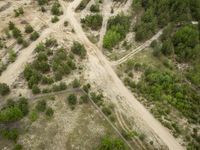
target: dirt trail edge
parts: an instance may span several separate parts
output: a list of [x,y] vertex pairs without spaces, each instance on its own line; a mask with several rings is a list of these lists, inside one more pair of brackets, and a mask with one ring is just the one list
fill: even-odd
[[[156,134],[166,145],[170,150],[182,150],[184,149],[170,133],[168,129],[161,125],[162,124],[151,115],[145,108],[141,103],[137,101],[130,91],[126,88],[114,71],[110,63],[96,46],[89,41],[84,32],[79,22],[75,18],[74,10],[82,0],[74,0],[67,8],[67,18],[69,22],[72,26],[79,39],[85,46],[87,50],[88,54],[88,66],[87,64],[88,72],[87,70],[88,79],[90,82],[95,84],[105,92],[106,96],[108,96],[116,106],[120,110],[129,117],[133,118],[141,125],[145,128],[149,129],[150,132]],[[66,7],[63,4],[62,7]]]

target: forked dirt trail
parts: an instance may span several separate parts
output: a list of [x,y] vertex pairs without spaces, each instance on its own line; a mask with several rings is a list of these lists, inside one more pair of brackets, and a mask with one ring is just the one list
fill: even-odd
[[162,126],[160,122],[155,119],[145,108],[141,103],[140,104],[128,89],[127,89],[119,78],[114,71],[110,63],[96,46],[89,41],[84,32],[79,22],[75,18],[74,10],[82,0],[74,0],[67,8],[67,15],[69,23],[71,24],[80,41],[84,44],[87,50],[88,54],[88,80],[92,83],[96,84],[98,88],[102,89],[117,107],[120,110],[130,118],[133,118],[138,121],[136,122],[149,131],[150,133],[155,134],[163,141],[170,150],[182,150],[184,149],[170,133],[168,129]]

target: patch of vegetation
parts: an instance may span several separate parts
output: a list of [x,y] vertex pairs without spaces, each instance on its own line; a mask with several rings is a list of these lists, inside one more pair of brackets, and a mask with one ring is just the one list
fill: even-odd
[[78,55],[82,58],[84,58],[86,55],[86,51],[84,46],[78,42],[74,42],[72,47],[71,50],[74,54]]
[[133,6],[134,10],[138,11],[140,10],[141,11],[143,7],[144,12],[142,16],[140,21],[137,24],[135,30],[136,28],[136,40],[140,41],[145,40],[152,36],[155,32],[158,27],[163,27],[170,22],[172,22],[176,24],[181,24],[186,22],[190,22],[193,20],[200,20],[200,4],[198,0],[191,0],[193,1],[187,0],[182,0],[184,1],[179,0],[175,2],[171,0],[160,1],[158,0],[153,1],[149,0],[145,1],[141,0],[137,0],[133,2]]
[[50,107],[49,106],[46,110],[45,114],[47,115],[45,116],[52,117],[54,113],[54,110]]
[[27,115],[29,110],[28,107],[28,103],[27,99],[22,97],[23,98],[18,98],[20,99],[16,102],[11,101],[11,103],[9,100],[9,104],[8,102],[7,106],[0,110],[0,122],[4,123],[7,122],[11,122],[20,120],[22,118]]
[[37,102],[36,106],[36,110],[40,112],[44,112],[46,109],[47,105],[45,100],[41,100]]
[[55,2],[52,7],[51,10],[52,15],[58,16],[62,14],[63,13],[60,9],[60,4],[57,2]]
[[5,129],[0,129],[0,136],[4,138],[5,139],[16,141],[19,135],[18,130],[17,129],[13,129],[3,128]]
[[92,6],[91,4],[90,11],[93,12],[99,12],[100,11],[99,4],[93,4]]
[[17,9],[14,9],[15,15],[15,17],[17,17],[24,14],[24,11],[22,7],[21,7]]
[[33,122],[37,120],[38,118],[38,113],[35,111],[33,111],[29,113],[29,119]]
[[32,33],[34,31],[33,27],[29,24],[28,23],[25,27],[25,32],[28,33]]
[[80,11],[84,9],[85,9],[85,8],[90,1],[91,0],[82,0],[81,2],[76,9],[76,11]]
[[8,85],[4,83],[0,83],[0,93],[2,96],[6,95],[10,93],[10,89]]
[[95,150],[128,150],[128,147],[126,146],[124,142],[119,139],[113,139],[110,137],[106,136],[102,138],[101,143]]
[[[35,50],[36,54],[35,60],[31,63],[26,65],[23,74],[28,83],[28,87],[31,89],[34,94],[38,94],[42,91],[43,92],[58,91],[64,90],[67,88],[66,84],[61,82],[60,84],[53,85],[52,89],[48,89],[44,90],[40,89],[39,86],[41,84],[46,85],[50,85],[56,81],[58,81],[62,80],[63,76],[67,76],[68,75],[74,70],[77,68],[76,65],[73,54],[72,53],[68,53],[63,47],[58,47],[57,41],[53,39],[47,39],[45,43],[42,43],[38,44]],[[73,49],[73,51],[83,56],[85,55],[84,52],[85,49],[80,45],[79,45]]]
[[100,29],[102,25],[103,19],[102,15],[98,14],[93,14],[95,15],[88,15],[83,19],[81,19],[81,23],[82,23],[93,30],[99,30]]
[[129,17],[122,15],[117,15],[116,17],[112,17],[108,22],[107,29],[107,31],[104,37],[103,42],[103,47],[108,49],[112,49],[115,46],[126,37],[127,32],[128,34],[130,24]]
[[38,32],[35,31],[30,35],[30,39],[33,41],[37,40],[39,37],[40,36]]
[[72,94],[70,94],[67,99],[68,100],[68,104],[73,105],[71,106],[76,105],[77,101],[77,99],[76,95]]

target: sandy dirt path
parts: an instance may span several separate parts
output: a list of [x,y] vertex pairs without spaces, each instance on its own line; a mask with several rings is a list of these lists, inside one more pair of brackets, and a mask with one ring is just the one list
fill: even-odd
[[87,50],[88,54],[88,64],[87,66],[88,70],[87,74],[88,76],[88,80],[92,83],[96,84],[99,88],[103,90],[104,92],[112,101],[117,107],[120,110],[129,117],[134,117],[140,125],[146,129],[148,129],[152,134],[156,134],[166,145],[170,150],[182,150],[184,149],[170,133],[168,129],[161,125],[161,123],[152,116],[142,104],[138,101],[136,99],[128,89],[124,85],[112,68],[110,63],[96,46],[89,41],[84,32],[79,22],[75,19],[74,15],[74,10],[82,0],[75,0],[66,8],[68,13],[67,17],[69,22],[72,26],[79,39],[85,46]]
[[160,30],[159,32],[150,39],[145,42],[145,43],[134,49],[129,53],[120,59],[111,63],[113,64],[111,65],[115,66],[121,64],[131,58],[137,53],[143,50],[148,47],[149,47],[152,42],[153,41],[159,38],[161,35],[163,31],[164,30]]

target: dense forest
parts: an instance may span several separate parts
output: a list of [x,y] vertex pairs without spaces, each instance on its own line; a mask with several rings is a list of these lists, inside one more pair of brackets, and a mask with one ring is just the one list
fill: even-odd
[[141,20],[138,24],[135,30],[136,30],[136,39],[140,41],[144,40],[153,35],[153,34],[159,26],[161,28],[165,26],[170,22],[173,22],[179,25],[193,21],[199,21],[200,19],[200,0],[175,0],[177,1],[171,0],[137,0],[133,3],[133,7],[138,11],[142,8],[144,9],[144,13],[141,18]]

